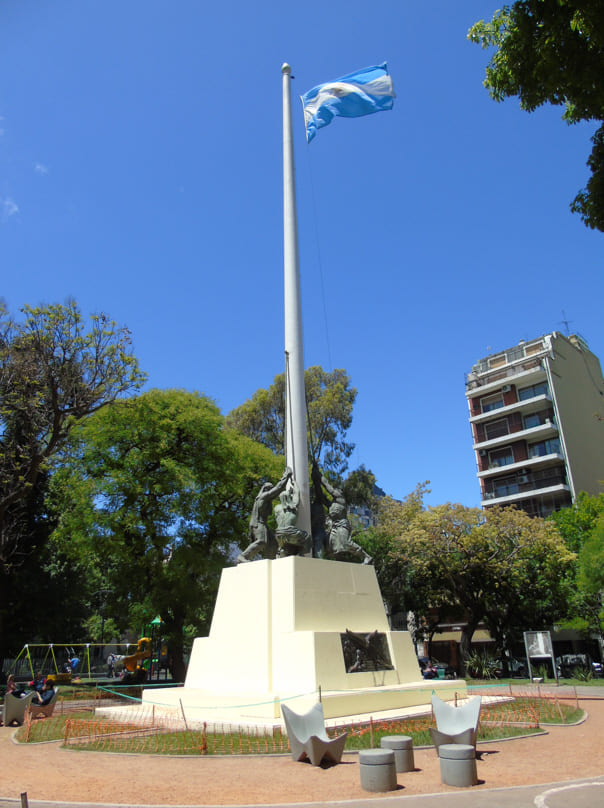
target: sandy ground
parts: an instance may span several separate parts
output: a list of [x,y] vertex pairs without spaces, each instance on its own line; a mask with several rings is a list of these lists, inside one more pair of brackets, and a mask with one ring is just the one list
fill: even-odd
[[[197,757],[193,758],[92,753],[60,748],[58,743],[23,746],[13,741],[14,729],[1,727],[0,732],[0,797],[18,799],[23,791],[32,800],[164,805],[222,805],[284,803],[308,801],[326,802],[381,797],[412,795],[461,790],[441,785],[438,758],[433,748],[415,750],[415,771],[398,775],[399,790],[381,795],[370,795],[361,789],[357,754],[345,755],[341,765],[323,768],[295,762],[288,756]],[[604,701],[586,699],[579,702],[588,715],[583,723],[570,727],[547,727],[547,735],[478,745],[478,789],[556,782],[604,775]]]

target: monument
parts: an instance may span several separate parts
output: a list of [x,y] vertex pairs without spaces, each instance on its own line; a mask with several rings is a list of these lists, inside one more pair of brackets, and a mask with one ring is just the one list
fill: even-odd
[[209,637],[195,639],[183,688],[144,690],[143,703],[182,706],[188,720],[221,720],[233,723],[252,723],[256,720],[279,718],[281,701],[301,713],[321,699],[326,718],[364,714],[428,703],[431,689],[460,690],[460,682],[423,682],[409,633],[390,631],[373,566],[292,555],[281,558],[256,560],[223,570]]
[[[280,722],[281,702],[302,713],[320,699],[326,719],[372,714],[428,703],[433,689],[448,697],[465,689],[465,682],[431,681],[428,687],[423,681],[409,632],[391,631],[370,556],[352,540],[343,492],[321,476],[318,466],[313,468],[312,528],[306,425],[306,413],[291,109],[291,68],[283,64],[284,269],[286,388],[286,470],[278,483],[264,483],[256,498],[250,520],[248,547],[237,557],[237,566],[223,569],[209,636],[195,639],[184,686],[143,691],[143,704],[178,707],[188,720],[240,723]],[[277,498],[275,513],[277,528],[273,533],[267,524]]]

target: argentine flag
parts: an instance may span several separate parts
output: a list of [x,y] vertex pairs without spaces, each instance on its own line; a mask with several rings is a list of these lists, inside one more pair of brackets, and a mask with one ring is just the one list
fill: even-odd
[[307,140],[309,144],[319,129],[329,124],[335,116],[350,117],[358,117],[392,108],[395,95],[391,78],[388,72],[386,62],[381,65],[365,68],[335,80],[316,86],[302,96]]

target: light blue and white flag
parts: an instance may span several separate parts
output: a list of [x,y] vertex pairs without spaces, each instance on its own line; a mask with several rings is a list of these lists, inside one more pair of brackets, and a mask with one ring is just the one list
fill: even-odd
[[386,62],[381,65],[365,68],[335,80],[317,86],[301,96],[303,104],[307,142],[311,141],[316,134],[317,130],[329,124],[335,116],[350,117],[359,117],[392,108],[395,95],[391,78],[388,72]]

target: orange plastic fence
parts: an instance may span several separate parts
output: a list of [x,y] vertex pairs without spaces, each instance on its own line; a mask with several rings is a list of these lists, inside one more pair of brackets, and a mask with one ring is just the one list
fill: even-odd
[[[287,737],[281,728],[243,727],[229,724],[204,722],[194,728],[187,726],[182,715],[177,712],[160,715],[158,711],[139,708],[135,720],[125,718],[100,718],[96,716],[66,720],[64,730],[64,745],[86,746],[98,750],[127,751],[132,749],[133,740],[137,739],[137,749],[148,752],[196,753],[200,754],[283,753],[289,750]],[[513,699],[483,704],[480,723],[490,726],[507,727],[519,726],[537,728],[541,720],[546,723],[549,715],[557,720],[562,716],[559,700],[551,698],[517,697]],[[384,721],[372,721],[362,724],[348,723],[330,727],[328,731],[331,736],[345,732],[358,737],[375,733],[410,734],[428,730],[435,725],[431,714],[407,719]]]

